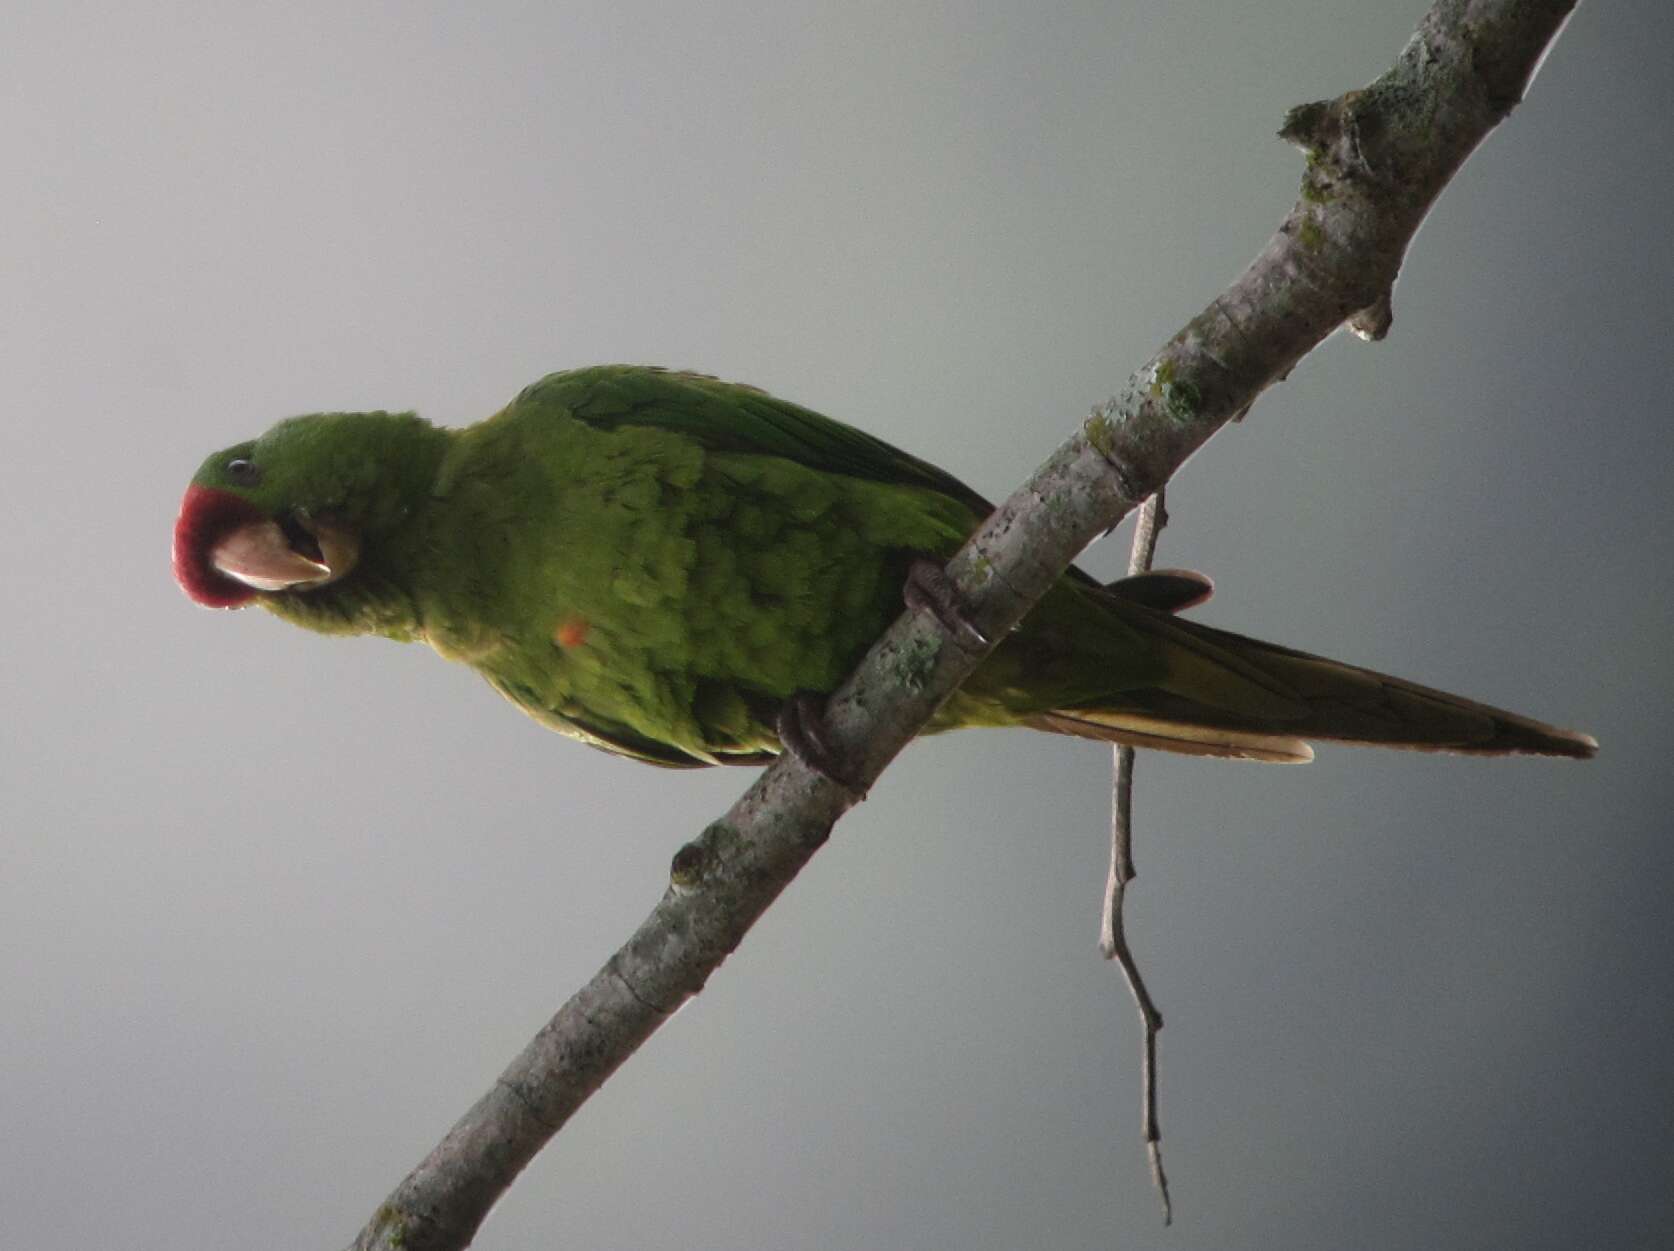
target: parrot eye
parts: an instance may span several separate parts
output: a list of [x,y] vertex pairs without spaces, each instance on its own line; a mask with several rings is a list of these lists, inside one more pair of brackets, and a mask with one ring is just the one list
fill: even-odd
[[226,476],[236,485],[251,486],[258,484],[261,478],[261,471],[255,463],[244,458],[230,460],[225,467]]

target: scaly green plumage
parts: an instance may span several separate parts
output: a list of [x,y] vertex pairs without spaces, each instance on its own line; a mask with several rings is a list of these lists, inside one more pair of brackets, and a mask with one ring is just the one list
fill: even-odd
[[[616,366],[554,374],[529,387],[499,414],[464,430],[441,430],[409,414],[324,414],[292,419],[205,462],[183,507],[175,555],[183,586],[203,602],[236,604],[247,592],[226,577],[226,535],[240,527],[284,525],[284,560],[322,570],[335,563],[319,544],[355,553],[330,571],[255,594],[270,611],[315,630],[427,640],[441,655],[470,664],[531,716],[595,745],[667,766],[755,760],[779,750],[778,711],[797,691],[829,692],[901,608],[901,587],[914,558],[946,559],[990,509],[985,500],[945,473],[857,430],[746,387],[654,369]],[[1305,759],[1298,737],[1333,737],[1472,751],[1589,754],[1590,740],[1403,682],[1190,624],[1072,570],[941,710],[929,729],[1011,724],[1211,754]],[[251,564],[265,569],[275,536]]]

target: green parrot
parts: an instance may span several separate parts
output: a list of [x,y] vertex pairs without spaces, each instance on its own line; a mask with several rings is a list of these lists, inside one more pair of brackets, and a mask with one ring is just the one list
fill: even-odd
[[[841,762],[822,758],[817,709],[906,602],[971,635],[940,567],[993,507],[949,474],[860,431],[750,387],[651,367],[607,366],[553,374],[528,387],[498,414],[464,429],[440,428],[411,413],[328,413],[294,417],[206,459],[187,489],[174,532],[173,571],[186,594],[202,605],[231,609],[251,602],[312,631],[417,640],[472,668],[536,720],[596,747],[666,767],[762,762],[789,747],[840,780]],[[1308,738],[1480,754],[1594,755],[1594,738],[1370,671],[1189,622],[1174,613],[1208,596],[1208,579],[1176,571],[1103,584],[1072,568],[934,716],[926,733],[971,726],[1016,726],[1178,752],[1285,762],[1311,759]]]

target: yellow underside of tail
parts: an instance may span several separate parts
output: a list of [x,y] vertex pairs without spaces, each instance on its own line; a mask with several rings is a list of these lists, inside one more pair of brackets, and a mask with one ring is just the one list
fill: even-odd
[[1101,710],[1078,709],[1056,711],[1029,718],[1025,723],[1031,727],[1061,734],[1183,754],[1252,760],[1273,763],[1306,763],[1315,757],[1311,747],[1301,739],[1284,735],[1190,725],[1136,713]]

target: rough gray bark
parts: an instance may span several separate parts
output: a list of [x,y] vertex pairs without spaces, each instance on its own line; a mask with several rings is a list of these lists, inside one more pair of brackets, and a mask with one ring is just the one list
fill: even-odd
[[[1280,134],[1308,153],[1300,198],[1246,272],[1131,376],[1122,392],[1098,408],[1034,475],[993,514],[947,567],[972,623],[990,640],[1001,639],[1083,548],[1154,491],[1223,424],[1239,415],[1339,325],[1375,340],[1390,328],[1392,287],[1407,247],[1431,204],[1471,152],[1517,102],[1576,0],[1437,0],[1390,71],[1363,89],[1292,110]],[[668,892],[624,947],[549,1022],[493,1086],[379,1208],[353,1247],[436,1251],[467,1246],[495,1200],[584,1100],[716,969],[859,797],[786,756],[767,769],[732,808],[675,856]],[[953,639],[933,615],[908,613],[894,624],[828,704],[824,738],[868,786],[987,652]]]

